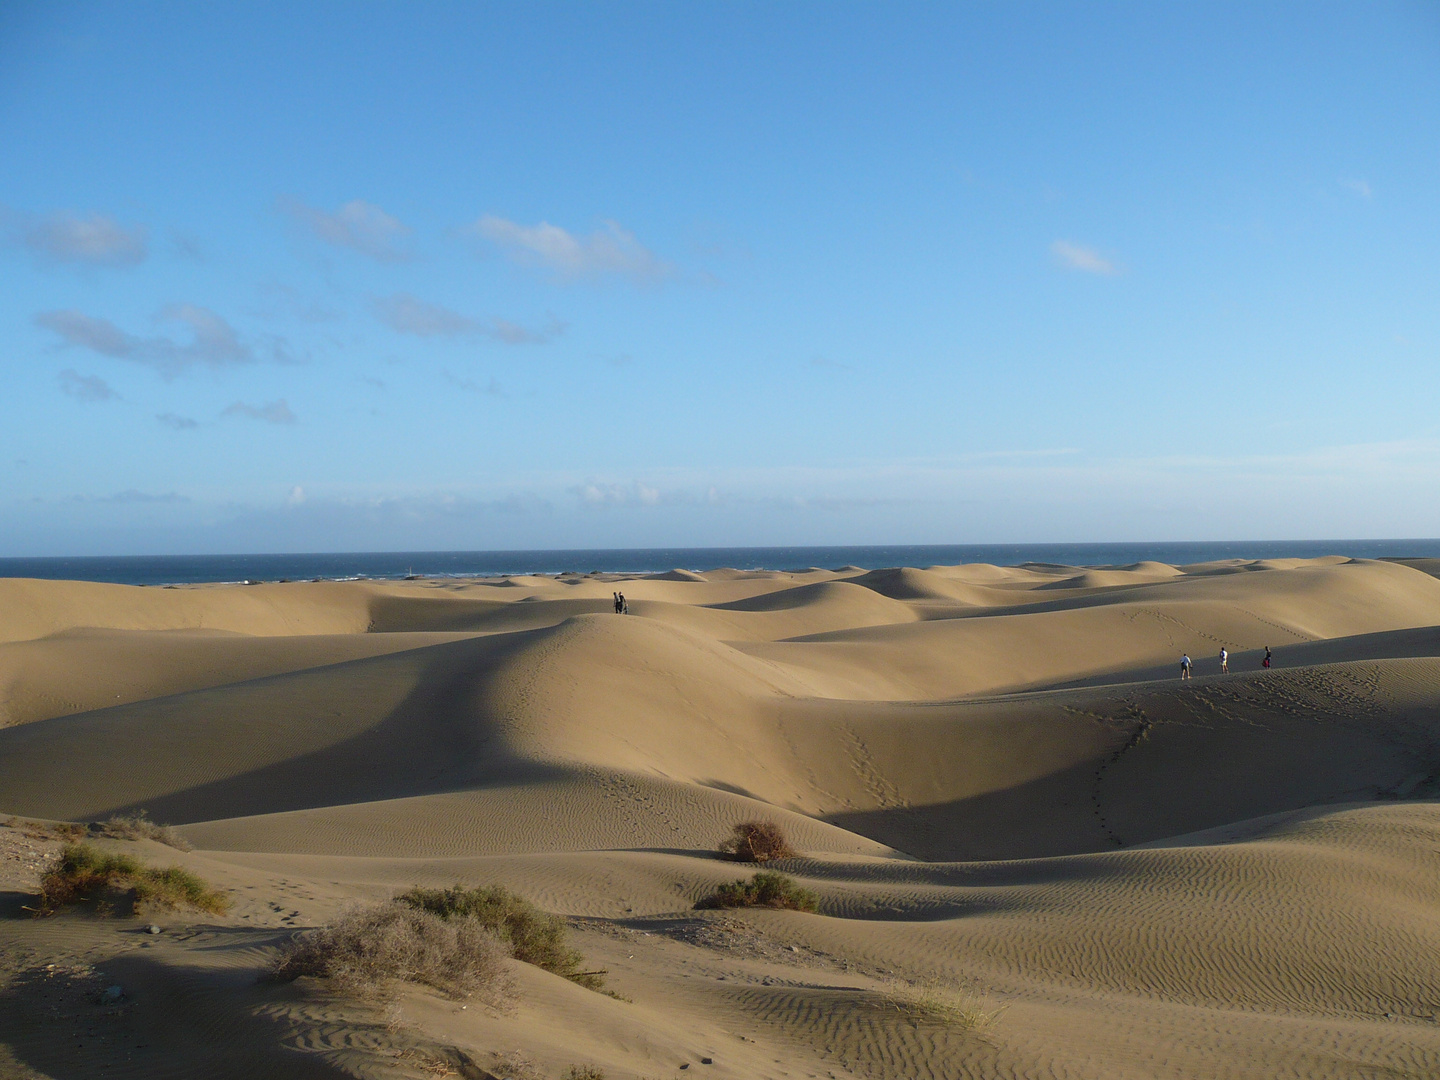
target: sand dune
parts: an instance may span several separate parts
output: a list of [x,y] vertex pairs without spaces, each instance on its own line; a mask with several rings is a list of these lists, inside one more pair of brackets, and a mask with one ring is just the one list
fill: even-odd
[[[176,917],[146,950],[124,921],[0,919],[0,1075],[55,1076],[365,1076],[478,1075],[518,1051],[549,1077],[586,1062],[619,1077],[953,1077],[1070,1075],[1116,1077],[1430,1076],[1440,1074],[1440,855],[1440,584],[1429,565],[1336,558],[1090,568],[1050,566],[747,571],[143,589],[78,583],[0,580],[0,813],[75,821],[140,810],[180,826],[197,850],[182,854],[147,841],[109,843],[190,866],[236,898],[227,917]],[[358,900],[454,881],[503,883],[571,920],[580,947],[626,1000],[609,999],[522,964],[515,1011],[466,1010],[420,989],[402,995],[403,1022],[305,983],[280,988],[254,980],[285,936]],[[780,867],[819,894],[820,913],[690,910],[706,892],[744,872],[712,851],[736,822],[774,819],[805,855]],[[900,986],[930,982],[971,993],[997,1016],[981,1031],[903,1005]],[[132,988],[122,1011],[86,1014],[93,1036],[69,1036],[99,978]],[[21,858],[0,868],[0,901],[16,912],[35,871]],[[1182,650],[1198,660],[1195,680],[1175,678]],[[614,590],[630,599],[630,617],[612,614]]]

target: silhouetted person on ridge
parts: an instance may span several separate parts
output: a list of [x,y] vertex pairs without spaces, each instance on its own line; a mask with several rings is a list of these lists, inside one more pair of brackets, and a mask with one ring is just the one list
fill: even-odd
[[1192,663],[1187,654],[1183,654],[1180,663],[1180,676],[1182,680],[1191,678],[1191,669]]
[[1264,656],[1262,662],[1262,668],[1267,669],[1271,668],[1272,656],[1270,648],[1266,645]]

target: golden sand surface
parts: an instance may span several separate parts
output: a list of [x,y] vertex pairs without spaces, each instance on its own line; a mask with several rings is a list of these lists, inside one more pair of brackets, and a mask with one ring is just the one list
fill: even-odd
[[[0,824],[0,965],[0,1077],[556,1077],[585,1064],[611,1078],[1223,1078],[1440,1076],[1440,586],[1440,566],[1335,558],[1093,568],[1035,565],[694,573],[150,588],[0,579]],[[262,978],[285,941],[358,902],[454,882],[503,885],[569,920],[573,940],[618,998],[513,961],[518,1001],[499,1011],[406,986],[389,1005],[341,997],[311,978],[283,986]],[[21,820],[90,822],[143,809],[194,845],[187,853],[147,840],[104,840],[101,845],[192,869],[232,897],[229,914],[166,913],[159,935],[130,919],[71,912],[36,920],[23,911],[60,841]],[[749,873],[715,852],[737,822],[778,822],[800,854],[778,867],[819,896],[819,912],[693,909],[716,886]],[[915,1006],[920,991],[967,1003],[963,1014]],[[1194,658],[1195,678],[1178,679],[1180,654]],[[627,594],[630,615],[613,614],[614,590]]]

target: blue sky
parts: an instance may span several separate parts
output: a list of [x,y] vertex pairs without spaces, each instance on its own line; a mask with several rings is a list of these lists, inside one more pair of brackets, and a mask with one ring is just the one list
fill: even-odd
[[0,492],[0,555],[765,544],[1007,542],[1440,536],[1440,9],[1432,4],[10,4],[0,7]]

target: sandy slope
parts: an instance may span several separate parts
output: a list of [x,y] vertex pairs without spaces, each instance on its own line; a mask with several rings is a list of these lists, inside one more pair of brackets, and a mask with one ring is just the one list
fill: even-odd
[[[182,827],[198,850],[183,855],[149,842],[109,842],[194,868],[237,898],[225,918],[173,917],[154,941],[119,920],[0,918],[0,1076],[307,1076],[507,1075],[521,1053],[545,1077],[589,1061],[613,1077],[1428,1076],[1440,1074],[1440,885],[1440,583],[1427,566],[1342,558],[1094,568],[988,566],[513,578],[487,581],[306,583],[166,589],[0,580],[0,813],[76,821],[141,809]],[[398,1017],[310,986],[255,982],[283,936],[357,900],[452,881],[502,882],[573,920],[579,944],[628,1002],[602,996],[519,964],[520,1004],[501,1014],[407,991]],[[819,893],[822,913],[691,911],[694,901],[741,870],[709,854],[734,823],[759,816],[779,821],[806,856],[782,867]],[[982,1032],[897,1005],[897,981],[971,989],[1001,1014]],[[34,876],[33,840],[0,869],[0,906],[16,916]],[[100,1010],[89,997],[108,980],[128,987],[124,1006]],[[1198,660],[1196,680],[1174,678],[1181,650]],[[615,589],[630,599],[629,618],[610,611]]]

